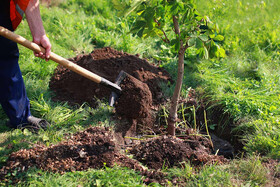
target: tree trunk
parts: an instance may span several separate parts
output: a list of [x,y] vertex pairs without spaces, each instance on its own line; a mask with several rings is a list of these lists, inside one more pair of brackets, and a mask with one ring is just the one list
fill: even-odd
[[[186,49],[184,46],[183,41],[180,40],[180,46],[178,60],[178,68],[176,84],[174,92],[172,97],[171,104],[169,112],[168,123],[168,128],[167,130],[169,135],[175,136],[175,127],[177,119],[178,100],[179,100],[180,95],[183,81],[184,73],[184,54],[186,50]],[[178,21],[176,17],[174,16],[173,15],[173,20],[175,32],[180,39],[180,33]]]
[[168,134],[172,135],[173,137],[175,134],[175,127],[177,119],[177,115],[178,103],[181,91],[183,81],[184,73],[184,55],[185,51],[181,46],[180,48],[178,60],[178,68],[176,84],[174,92],[172,97],[171,104],[169,112],[168,123]]

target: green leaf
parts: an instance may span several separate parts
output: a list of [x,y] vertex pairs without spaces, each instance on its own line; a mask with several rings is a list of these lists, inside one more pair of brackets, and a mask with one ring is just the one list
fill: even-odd
[[188,42],[188,46],[190,47],[195,45],[196,43],[196,39],[198,38],[195,37],[193,37],[189,39]]
[[96,179],[96,185],[97,187],[101,187],[102,185],[102,180],[98,179]]
[[217,125],[218,124],[213,124],[208,127],[212,130],[216,130],[215,129]]
[[199,35],[199,38],[204,42],[208,41],[209,37],[207,35],[203,34],[204,35]]
[[216,56],[222,58],[226,57],[226,54],[224,49],[223,48],[219,48],[218,51],[218,55]]
[[146,21],[142,20],[138,20],[135,24],[130,31],[132,33],[136,33],[140,32],[140,30],[145,28],[146,26]]
[[137,34],[140,38],[141,37],[143,36],[144,29],[146,28],[142,27],[144,28],[141,28]]
[[177,39],[173,39],[170,41],[170,45],[173,46],[177,43]]
[[176,15],[177,15],[179,8],[177,3],[173,3],[175,4],[171,7],[171,14]]
[[217,44],[212,40],[211,39],[210,47],[212,48],[217,46]]
[[215,38],[216,35],[213,33],[214,34],[209,34],[209,36],[211,39]]
[[181,33],[181,38],[184,39],[188,37],[189,33],[187,30],[182,30]]
[[49,141],[49,137],[48,136],[44,134],[42,138],[43,141],[46,142],[44,141]]
[[159,46],[164,50],[170,49],[168,48],[164,45]]
[[203,58],[208,59],[209,57],[208,49],[204,46],[204,47],[198,49],[196,53],[198,54],[200,58]]
[[154,21],[152,19],[148,19],[150,20],[147,20],[147,25],[149,30],[152,30],[154,26]]
[[23,132],[23,134],[27,136],[32,135],[32,134],[28,129],[24,129]]
[[125,17],[135,10],[144,0],[138,0],[134,1],[134,5],[133,3],[132,6],[128,9],[124,15]]
[[178,52],[180,47],[180,42],[178,38],[174,39],[173,38],[170,42],[170,44],[176,52]]
[[204,56],[202,56],[206,59],[210,58],[209,57],[208,49],[205,47],[203,47],[204,51]]
[[220,35],[217,35],[214,39],[214,40],[219,41],[223,41],[224,40],[224,36]]
[[200,49],[197,49],[196,53],[198,54],[200,58],[202,58],[204,54],[204,52],[203,48],[198,48]]
[[203,42],[198,38],[196,38],[196,42],[195,47],[198,48],[198,49],[203,47]]
[[180,42],[178,42],[180,41],[176,42],[175,46],[175,50],[178,52],[180,48]]
[[198,21],[201,21],[203,17],[201,16],[197,16],[194,18]]
[[134,32],[140,30],[140,29],[145,27],[146,26],[146,22],[143,20],[138,20],[140,21],[136,21],[136,22],[133,26],[131,30],[131,32],[136,33]]
[[115,9],[119,10],[123,10],[123,6],[121,2],[117,0],[112,0],[112,2],[114,6]]

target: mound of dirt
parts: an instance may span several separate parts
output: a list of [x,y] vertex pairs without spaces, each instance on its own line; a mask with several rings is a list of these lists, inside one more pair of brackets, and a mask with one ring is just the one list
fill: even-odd
[[[75,58],[69,59],[80,66],[114,83],[117,77],[122,70],[146,84],[147,84],[152,94],[152,104],[155,105],[161,103],[164,99],[159,86],[159,82],[164,81],[162,82],[172,81],[167,71],[162,68],[152,65],[148,61],[141,59],[137,56],[115,50],[109,47],[100,49],[96,49],[89,54],[75,56]],[[67,69],[62,66],[58,66],[50,82],[50,88],[56,93],[55,100],[66,101],[72,104],[81,104],[85,102],[89,103],[93,108],[96,104],[96,98],[100,99],[109,98],[111,93],[111,90],[105,87],[83,77]],[[133,103],[130,103],[131,107],[133,107]]]
[[184,141],[170,136],[165,136],[158,138],[154,138],[136,145],[132,148],[131,152],[136,160],[133,160],[121,153],[115,141],[113,133],[106,128],[96,127],[90,127],[84,131],[74,134],[67,138],[67,140],[55,145],[48,147],[39,145],[31,149],[23,149],[10,155],[5,166],[0,169],[0,180],[6,180],[6,175],[14,171],[20,172],[24,172],[32,167],[36,167],[45,171],[50,171],[60,173],[75,171],[83,171],[91,168],[98,169],[104,167],[104,163],[106,163],[106,167],[112,167],[117,164],[117,165],[130,168],[140,172],[145,177],[144,181],[147,185],[152,182],[157,182],[162,184],[166,183],[165,174],[159,171],[153,170],[145,170],[137,160],[138,160],[152,169],[161,169],[164,163],[168,166],[178,165],[182,161],[187,160],[196,165],[200,163],[219,162],[219,163],[224,161],[220,156],[211,156],[209,150],[209,143],[207,140],[200,137],[188,137],[189,139]]
[[118,149],[113,139],[113,135],[108,129],[96,127],[92,127],[82,132],[77,133],[71,136],[68,140],[49,147],[41,146],[37,146],[29,150],[23,149],[17,152],[12,153],[9,158],[5,167],[2,168],[0,172],[2,177],[10,170],[24,171],[31,167],[36,166],[36,167],[46,171],[51,171],[61,173],[72,171],[80,171],[92,168],[98,169],[104,167],[104,164],[110,168],[116,164],[138,170],[142,171],[142,167],[135,161],[119,153]]
[[[161,82],[171,81],[168,72],[161,68],[155,66],[137,56],[115,50],[107,46],[106,48],[98,49],[87,55],[80,55],[70,60],[82,67],[112,82],[116,80],[121,71],[125,71],[128,75],[121,83],[122,92],[115,105],[116,109],[116,112],[121,119],[126,119],[130,122],[128,129],[132,130],[139,131],[139,126],[144,127],[140,129],[150,128],[153,125],[155,120],[151,113],[152,109],[155,109],[166,100],[161,92],[159,84]],[[66,101],[72,104],[80,104],[87,102],[90,106],[95,107],[97,99],[105,99],[110,97],[112,90],[85,78],[67,69],[62,66],[58,66],[50,82],[50,87],[57,95],[52,99],[62,101]],[[137,134],[136,132],[128,133],[129,134]]]
[[192,165],[197,166],[195,165],[214,163],[222,163],[227,161],[224,157],[220,156],[211,155],[211,149],[212,151],[210,140],[201,136],[185,136],[183,140],[176,138],[172,136],[161,136],[149,140],[140,142],[140,143],[133,146],[130,152],[134,155],[136,159],[143,163],[143,164],[148,166],[148,168],[155,169],[160,169],[164,167],[172,167],[178,165],[183,161],[190,161]]

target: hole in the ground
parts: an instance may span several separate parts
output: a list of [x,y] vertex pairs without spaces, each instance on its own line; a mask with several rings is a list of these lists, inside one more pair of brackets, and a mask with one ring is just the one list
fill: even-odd
[[[196,135],[208,136],[206,128],[206,119],[208,131],[214,146],[213,150],[213,154],[222,155],[227,158],[234,158],[234,156],[244,151],[243,148],[244,146],[240,139],[241,134],[237,134],[232,131],[235,127],[234,122],[230,114],[224,112],[223,107],[219,105],[214,105],[213,103],[200,100],[194,90],[191,90],[192,93],[190,94],[188,99],[183,99],[179,101],[178,114],[177,112],[178,118],[176,133],[177,137],[182,136],[191,134]],[[157,128],[163,131],[167,126],[168,110],[163,106],[159,112],[158,112],[156,124]],[[209,103],[206,105],[203,103]],[[162,128],[157,127],[159,126]]]

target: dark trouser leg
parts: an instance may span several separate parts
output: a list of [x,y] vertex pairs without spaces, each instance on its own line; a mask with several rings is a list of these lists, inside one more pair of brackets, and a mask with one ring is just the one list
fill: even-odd
[[[30,116],[30,106],[29,101],[26,95],[26,92],[21,72],[18,63],[19,54],[17,44],[5,38],[0,36],[0,102],[5,112],[9,118],[10,122],[13,127],[17,127],[17,125],[27,122],[27,117]],[[9,12],[10,8],[10,1],[0,1],[0,25],[10,30],[13,30]]]
[[20,124],[27,122],[27,117],[30,116],[30,107],[29,100],[27,97],[25,88],[21,72],[18,63],[18,55],[19,57],[17,46],[14,42],[12,42],[0,36],[0,102],[5,112],[9,118],[12,126],[15,127]]

